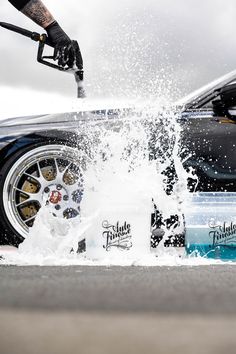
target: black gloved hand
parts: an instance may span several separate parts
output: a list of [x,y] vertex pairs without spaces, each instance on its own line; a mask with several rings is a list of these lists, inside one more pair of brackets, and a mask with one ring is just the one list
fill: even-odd
[[46,28],[49,43],[54,49],[54,57],[53,55],[54,60],[58,60],[58,65],[63,67],[67,66],[70,68],[78,68],[78,70],[83,70],[83,62],[82,57],[79,46],[77,41],[72,41],[62,29],[56,21],[55,21]]
[[83,61],[81,52],[77,41],[73,40],[71,42],[71,46],[69,50],[69,55],[68,66],[70,67],[74,67],[81,71],[83,70]]

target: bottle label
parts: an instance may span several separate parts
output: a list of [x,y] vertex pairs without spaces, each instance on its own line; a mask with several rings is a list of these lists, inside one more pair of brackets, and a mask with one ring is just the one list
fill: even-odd
[[215,225],[210,222],[209,223],[210,230],[209,232],[209,236],[212,241],[212,245],[215,246],[221,245],[234,244],[236,245],[236,223],[232,222],[228,223],[224,222],[220,225]]
[[103,247],[106,251],[110,251],[113,247],[119,248],[124,250],[128,250],[131,249],[132,245],[132,239],[131,224],[125,221],[124,223],[120,223],[118,220],[115,224],[111,224],[106,220],[105,219],[102,223],[102,235],[104,242]]

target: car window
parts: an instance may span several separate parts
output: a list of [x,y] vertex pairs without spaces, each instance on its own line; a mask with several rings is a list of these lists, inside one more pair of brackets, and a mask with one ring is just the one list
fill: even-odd
[[220,97],[219,95],[215,97],[204,104],[201,108],[204,109],[212,109],[213,107],[213,101],[221,98]]
[[[203,104],[201,108],[204,109],[209,109],[213,108],[213,101],[219,99],[220,99],[220,95],[216,96],[215,96],[208,101]],[[235,80],[231,82],[227,85],[225,86],[232,86],[230,85],[236,84],[236,80]],[[236,108],[235,106],[230,107],[233,109],[235,109]]]
[[181,106],[191,104],[195,103],[194,102],[194,101],[208,93],[213,91],[215,89],[222,87],[228,83],[236,83],[236,70],[235,70],[230,73],[219,78],[197,90],[193,92],[181,99],[176,102],[176,105]]

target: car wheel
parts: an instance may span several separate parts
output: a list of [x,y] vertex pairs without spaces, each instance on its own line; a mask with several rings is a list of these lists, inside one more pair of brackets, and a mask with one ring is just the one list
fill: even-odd
[[9,243],[16,246],[28,236],[29,230],[33,225],[38,212],[41,207],[47,204],[51,206],[55,216],[63,218],[70,218],[77,217],[80,212],[80,204],[83,194],[83,178],[84,160],[77,150],[67,146],[48,143],[40,146],[29,146],[23,150],[19,151],[6,162],[0,172],[1,176],[0,197],[0,220],[3,232],[3,236],[1,236],[1,243]]

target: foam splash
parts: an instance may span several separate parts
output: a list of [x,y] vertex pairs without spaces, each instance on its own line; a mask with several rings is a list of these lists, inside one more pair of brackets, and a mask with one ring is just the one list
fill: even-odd
[[[171,266],[217,264],[222,262],[204,259],[188,258],[174,249],[164,247],[164,241],[173,233],[172,229],[165,229],[165,236],[155,251],[150,249],[150,224],[154,203],[165,219],[172,215],[178,215],[181,221],[183,211],[184,201],[188,199],[187,182],[188,174],[183,168],[180,156],[180,148],[179,141],[181,130],[176,118],[179,114],[166,110],[161,112],[153,106],[148,106],[127,118],[112,123],[108,121],[101,125],[91,127],[88,122],[86,129],[86,134],[90,141],[89,152],[89,157],[84,174],[84,197],[81,203],[81,214],[78,218],[67,220],[56,218],[52,215],[50,207],[42,207],[29,234],[16,252],[1,252],[5,258],[0,263],[23,265],[103,265]],[[86,238],[86,253],[77,254],[78,242]],[[167,172],[170,167],[175,167],[176,175],[170,184]],[[123,238],[119,238],[119,248],[116,243],[116,235],[121,229]],[[103,238],[99,231],[103,225]],[[173,193],[167,193],[170,185]],[[88,145],[83,153],[88,154]],[[184,226],[180,222],[179,231]],[[128,235],[132,228],[132,238]]]

